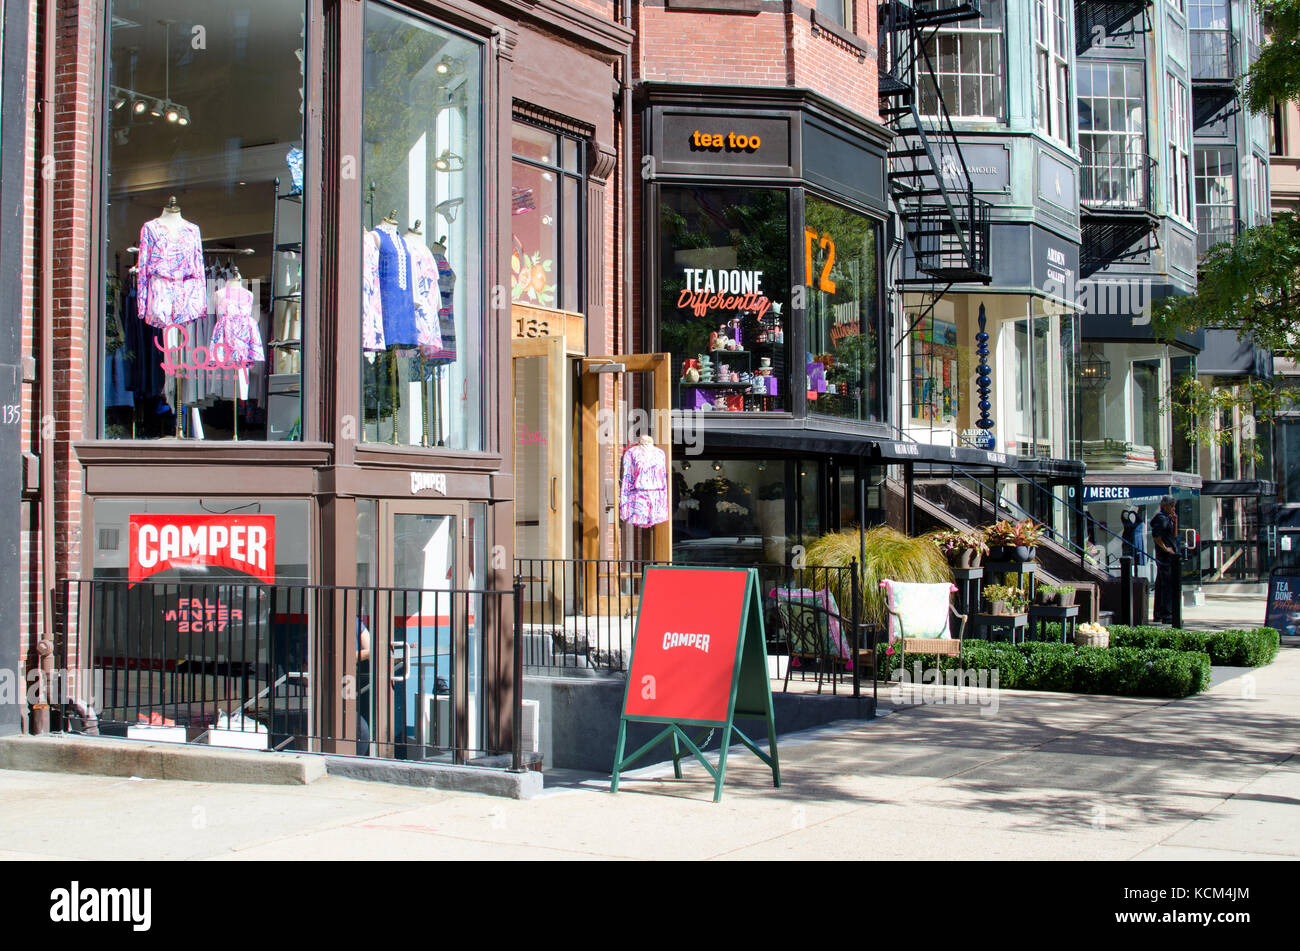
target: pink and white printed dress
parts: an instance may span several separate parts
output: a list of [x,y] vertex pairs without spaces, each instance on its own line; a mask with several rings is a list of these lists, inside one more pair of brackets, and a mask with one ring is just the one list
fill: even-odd
[[265,360],[264,348],[258,320],[254,313],[254,293],[238,283],[228,283],[217,292],[216,299],[217,318],[211,338],[210,345],[214,356],[220,357],[224,363],[242,366]]
[[667,521],[669,517],[667,466],[665,451],[653,445],[644,445],[638,442],[628,448],[623,455],[623,473],[620,492],[620,519],[634,526],[645,528]]
[[180,218],[178,228],[169,228],[160,218],[145,222],[140,234],[138,259],[137,294],[139,318],[151,326],[161,328],[171,324],[187,324],[207,315],[206,284],[202,252],[202,237],[197,225]]

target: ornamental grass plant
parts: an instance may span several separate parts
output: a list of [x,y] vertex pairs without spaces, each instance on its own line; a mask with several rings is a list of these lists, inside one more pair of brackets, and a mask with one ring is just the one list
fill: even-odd
[[[877,526],[865,531],[865,554],[858,566],[864,622],[880,625],[886,622],[884,596],[878,584],[885,579],[904,582],[935,583],[952,582],[952,572],[942,551],[928,538],[913,538],[886,526]],[[857,531],[849,530],[822,536],[808,546],[805,557],[809,566],[832,567],[847,567],[863,555],[862,543]],[[848,588],[848,572],[827,572],[825,582],[832,590],[838,603],[846,609],[852,602],[852,592]]]

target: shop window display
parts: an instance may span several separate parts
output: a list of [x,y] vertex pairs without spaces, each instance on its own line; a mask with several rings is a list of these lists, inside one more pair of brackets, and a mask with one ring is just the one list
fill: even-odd
[[574,311],[583,310],[581,249],[584,218],[582,199],[585,190],[581,173],[586,145],[579,139],[515,121],[512,140],[512,212],[511,303]]
[[361,326],[364,438],[369,443],[475,450],[481,446],[482,268],[481,249],[481,45],[379,3],[366,4],[363,70],[363,206]]
[[1089,371],[1078,389],[1082,458],[1090,470],[1161,470],[1170,468],[1169,451],[1170,435],[1169,416],[1161,411],[1162,394],[1168,393],[1168,374],[1167,349],[1162,345],[1084,342],[1081,365]]
[[808,335],[806,365],[809,381],[807,392],[810,412],[859,420],[878,420],[883,415],[878,376],[878,264],[876,250],[876,225],[871,219],[814,197],[808,197],[805,209],[804,253]]
[[691,411],[726,412],[772,412],[790,409],[787,335],[789,280],[789,197],[785,190],[765,189],[665,187],[660,194],[660,345],[672,355],[673,408]]
[[306,4],[301,0],[115,0],[110,4],[105,152],[107,157],[102,326],[103,435],[115,439],[293,440],[301,438],[302,258]]

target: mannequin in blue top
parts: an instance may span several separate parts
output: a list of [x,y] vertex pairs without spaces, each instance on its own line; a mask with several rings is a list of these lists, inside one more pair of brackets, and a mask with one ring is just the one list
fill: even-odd
[[419,343],[414,298],[414,284],[411,257],[397,229],[396,210],[373,230],[379,242],[379,286],[382,309],[385,345],[390,348],[395,346],[414,347]]

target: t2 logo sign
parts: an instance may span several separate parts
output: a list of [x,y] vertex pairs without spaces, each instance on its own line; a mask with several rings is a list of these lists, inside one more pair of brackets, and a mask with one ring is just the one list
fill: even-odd
[[836,294],[836,282],[830,277],[836,256],[835,241],[829,233],[820,233],[813,229],[805,229],[805,286],[813,287],[815,265],[814,261],[818,249],[826,253],[825,261],[817,278],[817,288],[823,292],[830,294]]

